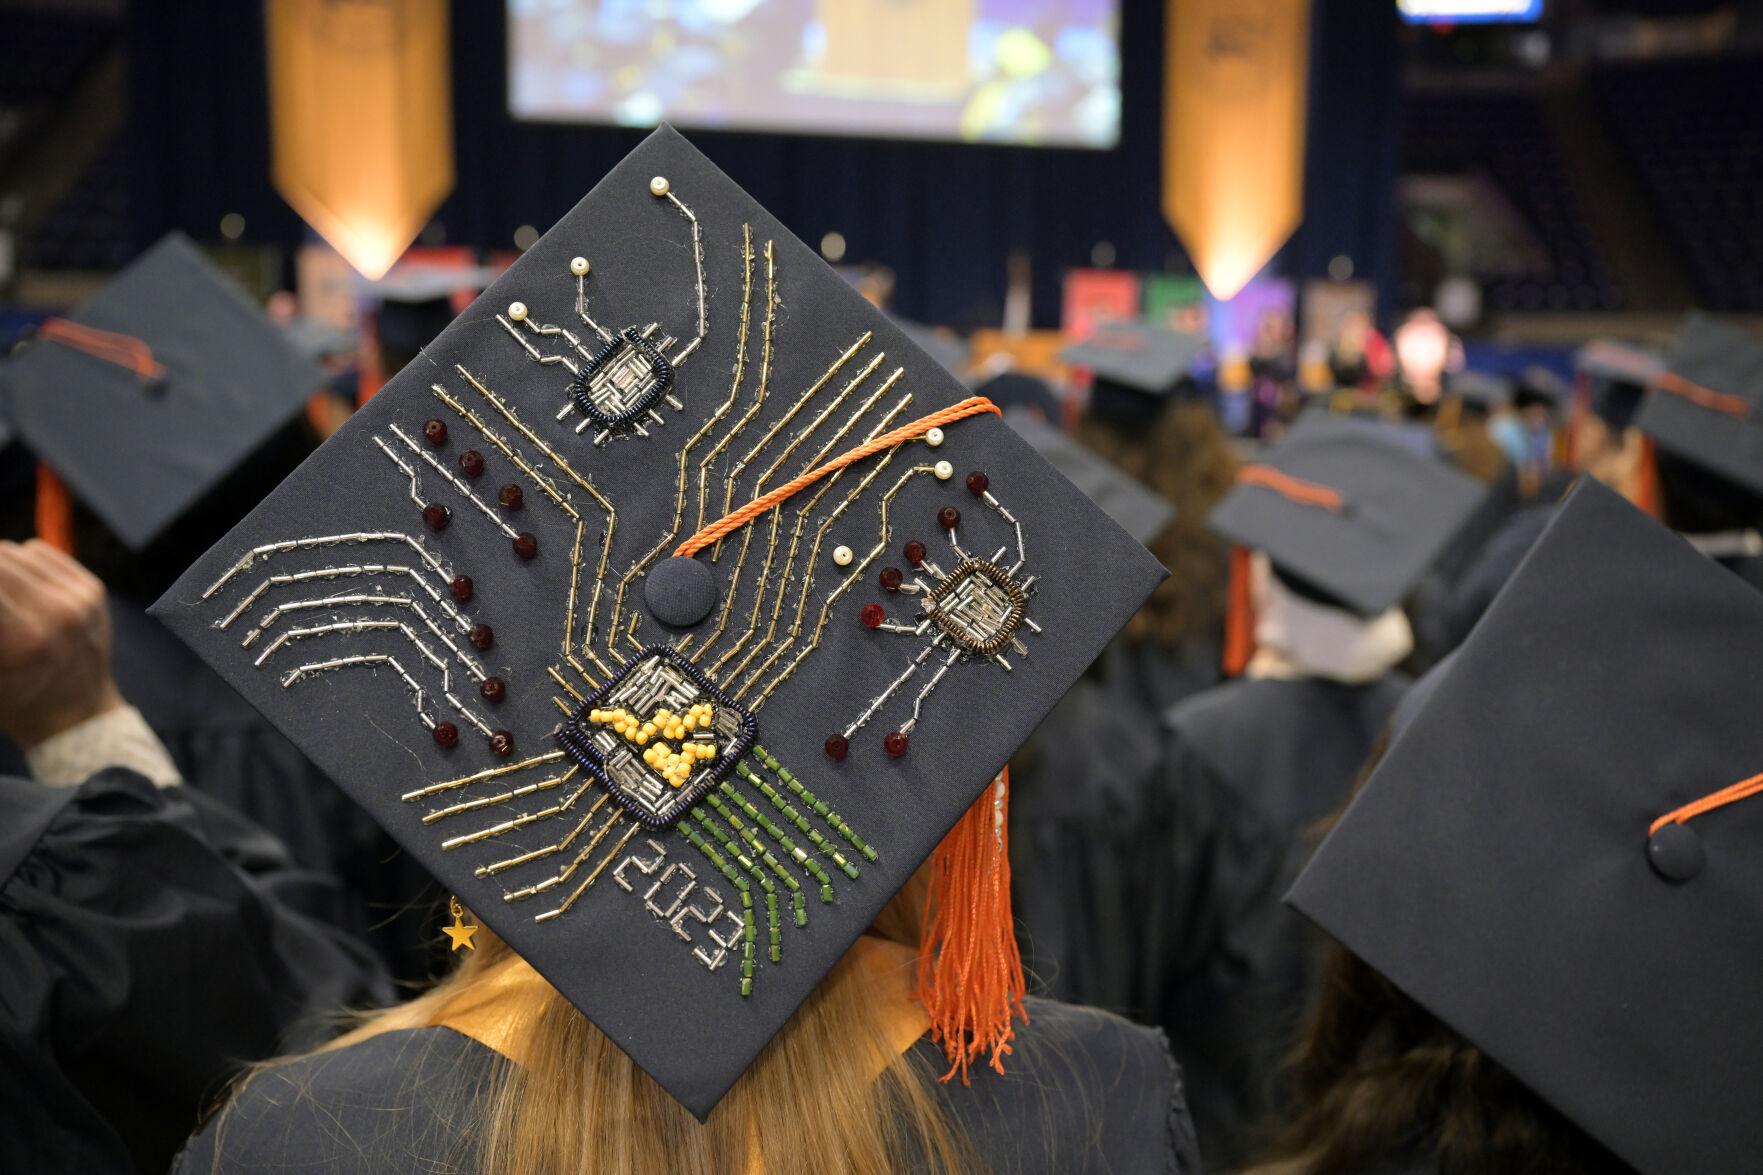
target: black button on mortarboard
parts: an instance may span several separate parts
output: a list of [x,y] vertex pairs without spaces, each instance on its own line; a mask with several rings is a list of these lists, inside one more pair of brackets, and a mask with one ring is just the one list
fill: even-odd
[[705,619],[714,607],[717,599],[715,577],[709,566],[691,557],[673,556],[659,563],[645,578],[644,597],[649,611],[661,622],[672,627],[689,627]]
[[1668,880],[1681,882],[1693,879],[1702,869],[1705,862],[1705,853],[1698,834],[1685,823],[1672,822],[1663,826],[1648,839],[1648,858],[1655,871]]

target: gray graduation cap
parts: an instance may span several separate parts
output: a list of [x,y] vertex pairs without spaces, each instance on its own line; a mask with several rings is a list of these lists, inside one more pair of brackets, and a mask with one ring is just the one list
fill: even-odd
[[251,298],[180,233],[162,239],[64,320],[50,320],[3,371],[4,411],[21,438],[128,547],[139,551],[175,522],[294,416],[325,378]]
[[1075,485],[1135,540],[1148,546],[1174,519],[1177,511],[1173,504],[1097,455],[1037,413],[1022,406],[1005,410],[1005,421],[1055,469]]
[[1662,370],[1655,378],[1657,392],[1646,399],[1634,422],[1659,448],[1758,495],[1763,495],[1763,341],[1699,312],[1688,315]]
[[1583,478],[1451,663],[1429,675],[1429,688],[1354,801],[1295,884],[1289,903],[1644,1175],[1737,1175],[1756,1171],[1763,1131],[1754,1101],[1763,1084],[1763,1018],[1756,1013],[1757,977],[1763,966],[1763,802],[1763,728],[1756,711],[1763,680],[1763,596],[1597,482]]
[[1590,382],[1587,408],[1619,431],[1629,427],[1649,389],[1663,368],[1663,360],[1658,354],[1610,340],[1599,339],[1587,344],[1576,354],[1575,365],[1578,372]]
[[1118,322],[1101,325],[1092,336],[1059,352],[1061,361],[1093,373],[1089,410],[1097,418],[1128,427],[1144,424],[1156,419],[1168,405],[1170,396],[1189,378],[1194,363],[1210,346],[1205,336],[1139,322]]
[[703,1118],[989,784],[999,769],[1166,573],[1141,546],[677,133],[653,133],[468,309],[161,599],[153,610],[325,770],[435,876],[690,1111]]
[[1208,518],[1211,528],[1231,542],[1265,552],[1281,574],[1334,604],[1362,615],[1375,615],[1394,605],[1410,591],[1474,511],[1487,490],[1480,483],[1434,459],[1424,457],[1349,420],[1313,408],[1303,413],[1283,440],[1259,460],[1240,469],[1237,483]]
[[1448,385],[1449,391],[1465,403],[1484,412],[1490,412],[1511,402],[1513,397],[1513,383],[1506,377],[1474,370],[1465,370],[1450,375]]

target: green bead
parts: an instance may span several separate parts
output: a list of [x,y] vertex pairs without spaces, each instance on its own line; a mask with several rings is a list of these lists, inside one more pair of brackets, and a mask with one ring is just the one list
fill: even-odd
[[751,942],[756,939],[757,929],[755,925],[750,922],[744,927],[743,935],[746,941]]
[[781,931],[775,926],[770,928],[770,941],[773,947],[778,946],[781,942]]
[[798,908],[795,913],[796,922],[799,927],[806,927],[807,923],[807,916],[805,908]]
[[823,903],[831,903],[834,899],[832,887],[830,883],[824,883],[822,887],[822,899]]
[[863,844],[858,846],[868,860],[873,862],[879,859],[877,852],[866,844]]
[[752,992],[752,979],[744,976],[741,982],[741,995],[748,998]]
[[750,889],[741,889],[742,901],[744,909],[750,911],[752,906],[752,901]]

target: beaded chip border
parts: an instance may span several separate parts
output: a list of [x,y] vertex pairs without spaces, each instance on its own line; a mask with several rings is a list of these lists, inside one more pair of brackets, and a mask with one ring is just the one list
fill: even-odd
[[[633,326],[621,331],[603,346],[576,375],[571,388],[571,398],[577,409],[586,417],[604,428],[618,428],[636,421],[650,410],[657,401],[667,394],[674,382],[673,366],[657,347]],[[614,415],[604,413],[594,401],[589,386],[625,350],[635,350],[648,360],[653,383],[625,412]]]

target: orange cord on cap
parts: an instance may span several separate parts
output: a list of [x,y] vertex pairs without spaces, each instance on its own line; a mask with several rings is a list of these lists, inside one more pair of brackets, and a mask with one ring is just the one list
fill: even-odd
[[1315,506],[1338,512],[1344,501],[1339,491],[1325,485],[1296,478],[1265,464],[1248,464],[1238,470],[1237,479],[1239,484],[1257,486],[1271,490],[1300,505]]
[[953,1067],[940,1079],[946,1082],[959,1073],[967,1085],[969,1063],[989,1049],[991,1068],[1003,1074],[1002,1056],[1012,1053],[1013,1021],[1018,1015],[1027,1023],[1025,978],[1012,920],[1008,850],[1008,767],[1004,768],[934,850],[919,956],[916,993],[931,1019],[930,1038],[942,1047]]
[[72,499],[67,487],[47,464],[38,462],[37,469],[34,517],[36,536],[44,542],[69,555],[75,554]]
[[155,358],[149,346],[139,338],[82,325],[60,317],[50,317],[38,325],[35,337],[40,340],[59,343],[129,370],[142,380],[155,381],[165,377],[165,368]]
[[1670,372],[1663,372],[1656,377],[1655,382],[1658,387],[1687,399],[1702,407],[1736,417],[1748,416],[1750,412],[1750,405],[1743,397],[1715,391],[1694,383]]
[[1664,826],[1671,823],[1684,823],[1695,817],[1763,791],[1763,774],[1759,774],[1681,807],[1655,820],[1649,829],[1649,836],[1655,834]]
[[750,502],[693,535],[675,549],[675,556],[691,557],[699,550],[729,534],[819,479],[866,457],[919,437],[936,427],[982,413],[1002,414],[986,396],[972,397],[875,438],[794,479],[761,497]]
[[1245,671],[1256,650],[1254,633],[1255,619],[1251,587],[1251,550],[1238,544],[1230,550],[1222,668],[1226,677],[1238,677]]
[[1662,495],[1655,451],[1651,438],[1643,435],[1640,442],[1640,449],[1632,492],[1632,503],[1653,518],[1661,518],[1663,512]]

